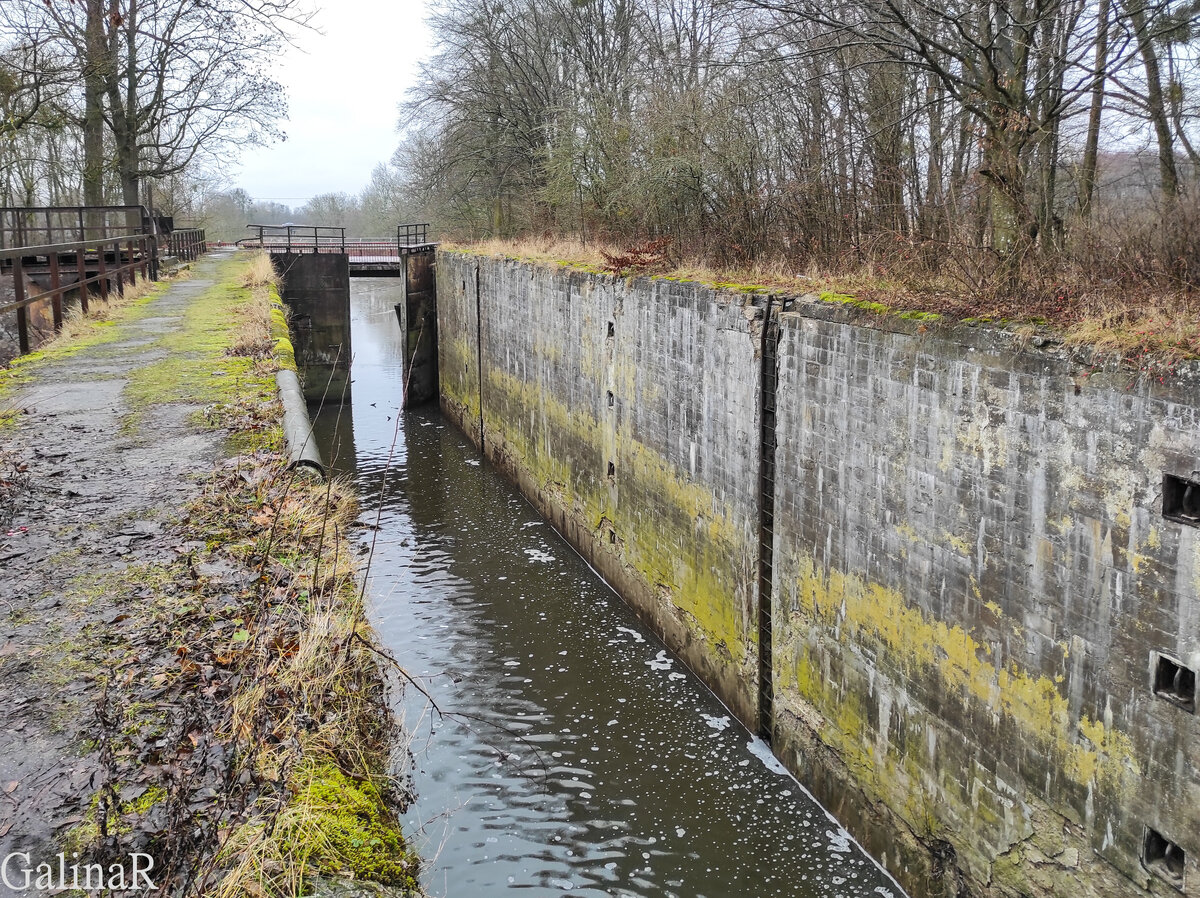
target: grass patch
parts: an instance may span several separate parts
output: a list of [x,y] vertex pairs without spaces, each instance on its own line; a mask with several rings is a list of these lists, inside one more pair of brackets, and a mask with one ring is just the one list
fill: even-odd
[[13,407],[11,401],[14,390],[29,381],[42,364],[76,355],[118,340],[122,334],[116,324],[126,318],[130,311],[147,305],[172,283],[187,275],[185,271],[171,278],[163,278],[156,282],[143,279],[125,287],[123,293],[110,295],[109,300],[89,299],[89,311],[85,316],[80,309],[72,309],[66,316],[62,330],[52,338],[30,353],[14,358],[7,367],[0,368],[0,427],[19,419],[20,410]]
[[1067,328],[1064,340],[1070,345],[1093,347],[1103,353],[1120,357],[1147,373],[1160,375],[1173,374],[1176,364],[1181,361],[1200,358],[1200,303],[1192,315],[1184,316],[1154,305],[1114,309],[1108,312],[1099,311]]
[[124,433],[136,438],[147,408],[164,403],[183,403],[204,406],[204,412],[194,420],[212,429],[226,428],[238,434],[236,451],[279,446],[270,424],[280,418],[274,375],[281,367],[296,366],[287,330],[286,318],[273,278],[264,276],[263,267],[271,269],[269,257],[259,252],[226,267],[217,283],[186,307],[181,327],[161,337],[150,349],[162,349],[166,357],[131,371],[124,394],[129,410],[121,426]]

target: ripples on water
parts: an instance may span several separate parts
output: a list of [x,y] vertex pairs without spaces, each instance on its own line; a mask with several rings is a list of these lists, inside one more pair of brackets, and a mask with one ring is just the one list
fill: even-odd
[[424,860],[426,885],[433,895],[484,897],[522,889],[528,894],[699,898],[723,896],[902,896],[902,892],[775,760],[662,645],[598,577],[434,409],[396,416],[401,387],[400,334],[393,311],[397,282],[356,280],[353,284],[353,408],[343,408],[335,435],[331,409],[317,420],[327,447],[339,442],[337,466],[354,474],[368,508],[364,521],[379,521],[370,580],[374,625],[409,673],[421,680],[442,713],[410,687],[402,703],[407,725],[413,733],[414,783],[418,796],[406,820]]

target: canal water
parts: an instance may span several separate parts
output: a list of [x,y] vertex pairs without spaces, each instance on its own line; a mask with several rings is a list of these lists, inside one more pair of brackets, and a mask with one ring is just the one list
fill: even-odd
[[412,777],[417,796],[407,815],[407,827],[424,860],[423,880],[430,894],[479,898],[512,894],[703,898],[785,896],[902,898],[902,891],[634,615],[435,408],[397,414],[402,385],[401,335],[392,305],[400,298],[397,280],[352,280],[352,403],[322,410],[316,421],[326,455],[357,482],[369,531],[360,539],[374,546],[369,581],[374,626],[382,639],[433,700],[408,687],[401,706],[411,734]]

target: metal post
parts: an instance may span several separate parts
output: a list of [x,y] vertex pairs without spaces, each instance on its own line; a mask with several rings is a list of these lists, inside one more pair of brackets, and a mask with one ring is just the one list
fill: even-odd
[[61,331],[63,324],[63,308],[59,266],[59,254],[56,250],[48,254],[49,264],[50,284],[52,293],[51,298],[54,326],[56,332]]
[[82,247],[76,251],[76,259],[78,278],[77,280],[80,300],[81,310],[85,315],[88,311],[88,288],[85,283],[86,279],[85,253]]
[[118,293],[123,296],[125,289],[125,270],[122,250],[120,240],[116,238],[113,243],[115,271]]
[[106,251],[104,245],[97,246],[98,262],[98,273],[101,296],[102,300],[107,302],[109,297],[106,260]]
[[[17,321],[20,352],[26,355],[30,350],[28,327],[28,314],[25,305],[20,305],[17,310]],[[15,299],[17,303],[23,303],[25,298],[23,268],[23,259],[18,255],[14,260],[13,270]]]

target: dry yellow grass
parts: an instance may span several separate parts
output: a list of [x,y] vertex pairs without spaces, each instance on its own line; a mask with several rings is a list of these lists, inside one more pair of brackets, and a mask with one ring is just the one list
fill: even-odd
[[[709,285],[751,288],[797,294],[876,289],[884,284],[880,275],[868,268],[838,278],[813,266],[802,271],[779,260],[759,261],[746,266],[723,267],[714,266],[699,258],[691,257],[643,273]],[[511,239],[491,239],[468,243],[443,242],[442,247],[452,251],[466,251],[492,256],[548,264],[568,265],[613,273],[605,256],[620,253],[618,247],[553,236],[531,236]]]
[[272,306],[270,295],[272,289],[278,289],[279,279],[267,253],[259,251],[251,254],[241,279],[241,285],[250,289],[253,299],[237,310],[238,322],[231,345],[227,350],[228,355],[265,359],[270,357],[274,351],[275,341],[272,331]]
[[514,239],[490,239],[477,242],[456,244],[451,242],[443,243],[443,247],[453,250],[465,250],[490,256],[517,258],[532,261],[550,263],[574,263],[599,266],[604,264],[601,248],[575,239],[555,237],[526,237]]
[[1170,368],[1176,361],[1200,358],[1200,307],[1148,305],[1099,310],[1083,318],[1065,331],[1064,340],[1068,345],[1089,346],[1105,354],[1115,355],[1158,374],[1158,369]]
[[269,254],[263,251],[257,251],[252,253],[242,278],[243,286],[252,288],[259,287],[279,286],[279,277],[271,262]]
[[[639,273],[748,291],[821,296],[844,300],[848,293],[858,307],[880,314],[903,313],[910,317],[942,318],[1005,327],[1027,336],[1039,330],[1057,333],[1068,345],[1086,347],[1155,375],[1181,362],[1200,358],[1200,301],[1185,291],[1136,292],[1090,285],[1082,271],[1060,271],[1043,278],[1044,284],[1009,291],[990,283],[986,289],[968,290],[954,269],[956,257],[952,252],[934,272],[912,264],[902,270],[869,260],[836,272],[813,266],[801,271],[780,260],[769,260],[734,268],[714,267],[699,259],[684,259]],[[560,237],[544,236],[443,245],[448,249],[612,273],[606,254],[620,254],[619,248]]]
[[[85,315],[79,307],[71,309],[64,317],[63,326],[59,332],[40,346],[38,350],[49,351],[71,343],[93,332],[97,326],[104,322],[110,321],[117,312],[157,292],[164,279],[157,282],[139,278],[133,285],[126,284],[122,293],[110,292],[108,300],[104,300],[94,297],[89,297],[89,309]],[[176,280],[187,275],[181,273],[170,279]]]

